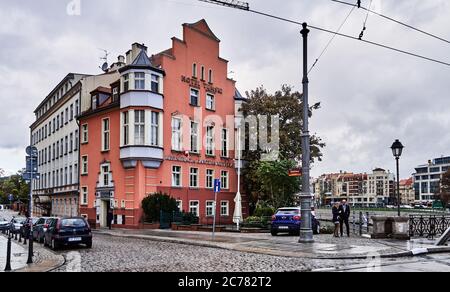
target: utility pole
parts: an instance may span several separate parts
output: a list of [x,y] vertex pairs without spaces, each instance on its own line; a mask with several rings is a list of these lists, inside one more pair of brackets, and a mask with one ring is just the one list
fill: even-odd
[[303,93],[302,97],[303,115],[303,126],[301,138],[302,138],[302,193],[300,197],[301,203],[301,223],[299,243],[314,243],[312,227],[311,202],[310,179],[310,161],[311,157],[310,146],[309,119],[309,90],[308,67],[308,35],[310,31],[308,28],[307,23],[303,23],[301,32],[303,39]]

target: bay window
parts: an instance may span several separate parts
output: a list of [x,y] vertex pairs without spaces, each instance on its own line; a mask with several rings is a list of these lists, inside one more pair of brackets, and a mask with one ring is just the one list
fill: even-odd
[[154,74],[152,74],[151,77],[151,91],[157,93],[159,93],[159,76]]
[[123,145],[125,146],[129,145],[129,112],[127,111],[122,113],[123,125]]

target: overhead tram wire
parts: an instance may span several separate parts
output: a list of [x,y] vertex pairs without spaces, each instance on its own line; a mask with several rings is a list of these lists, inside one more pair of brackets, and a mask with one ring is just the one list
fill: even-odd
[[[404,50],[395,48],[390,46],[375,42],[363,39],[361,41],[359,38],[349,35],[316,26],[311,25],[307,24],[309,28],[328,33],[336,35],[342,37],[355,40],[386,49],[393,51],[411,56],[450,67],[450,63],[442,61],[421,55]],[[249,9],[250,12],[271,18],[283,21],[301,26],[303,23],[296,21],[262,12]]]
[[[442,61],[414,53],[399,49],[386,45],[372,41],[362,39],[362,40],[356,37],[327,29],[312,25],[308,24],[308,28],[328,33],[337,35],[338,36],[362,42],[382,48],[386,49],[411,56],[443,65],[450,67],[450,63]],[[282,17],[269,14],[251,9],[247,6],[243,8],[237,7],[233,7],[232,4],[225,4],[224,5],[225,1],[201,0],[198,1],[216,4],[220,4],[225,6],[231,8],[239,9],[247,11],[260,15],[274,19],[286,22],[297,25],[302,26],[303,23]],[[242,3],[238,1],[231,1],[234,2]]]
[[360,8],[367,11],[368,12],[376,15],[383,18],[411,29],[428,36],[444,42],[448,44],[450,44],[450,40],[445,39],[436,35],[410,25],[398,20],[375,11],[369,8],[364,7],[362,6],[358,7],[358,5],[344,1],[338,0],[331,0],[331,1],[342,4],[346,5]]
[[[315,61],[308,72],[309,75],[321,58],[325,53],[330,46],[334,40],[336,38],[337,34],[334,34],[329,41],[322,51],[319,56]],[[352,8],[349,13],[339,27],[337,31],[339,33],[349,18],[356,8],[357,7],[352,7]]]

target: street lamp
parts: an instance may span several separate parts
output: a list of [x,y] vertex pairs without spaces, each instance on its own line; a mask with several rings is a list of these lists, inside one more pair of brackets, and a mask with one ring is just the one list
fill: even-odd
[[396,160],[397,176],[397,198],[398,210],[398,214],[399,218],[401,216],[400,205],[400,200],[401,202],[400,195],[400,189],[399,164],[399,160],[402,154],[404,147],[401,142],[397,139],[393,144],[391,147],[393,154]]

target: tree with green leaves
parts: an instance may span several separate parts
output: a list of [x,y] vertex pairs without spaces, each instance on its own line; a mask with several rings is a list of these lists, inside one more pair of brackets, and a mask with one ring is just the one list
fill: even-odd
[[4,203],[8,203],[8,195],[11,194],[14,196],[15,200],[19,200],[24,203],[27,203],[29,200],[29,193],[30,189],[28,184],[23,180],[22,175],[22,171],[19,171],[18,173],[7,178],[2,179],[0,182],[0,200]]
[[[279,134],[279,153],[277,161],[265,161],[261,159],[266,150],[259,147],[255,150],[246,148],[244,152],[244,159],[248,161],[247,167],[243,170],[246,192],[249,197],[251,211],[261,201],[266,201],[276,208],[293,204],[296,194],[301,188],[301,183],[299,177],[288,177],[289,170],[300,165],[302,149],[301,140],[303,115],[302,108],[302,94],[294,90],[291,86],[283,85],[281,89],[273,94],[269,93],[262,86],[247,93],[247,100],[242,107],[242,111],[245,117],[279,116],[279,131],[270,135]],[[266,125],[260,123],[256,125],[246,125],[246,146],[253,140],[258,140],[259,130],[266,130],[271,133],[270,122]],[[314,133],[311,137],[311,161],[322,160],[322,149],[325,145],[319,136]],[[320,109],[320,102],[310,107],[309,117],[311,117],[314,111]]]

